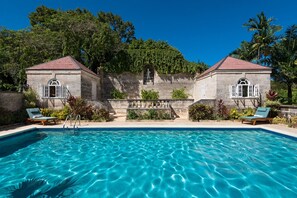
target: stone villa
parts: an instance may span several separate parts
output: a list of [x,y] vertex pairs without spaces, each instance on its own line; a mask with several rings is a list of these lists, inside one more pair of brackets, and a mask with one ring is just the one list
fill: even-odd
[[59,107],[64,104],[69,94],[92,101],[105,101],[110,99],[110,94],[112,89],[117,89],[128,94],[128,99],[139,99],[141,90],[149,90],[153,89],[159,91],[160,99],[171,99],[171,92],[175,89],[184,88],[189,96],[191,103],[198,101],[209,100],[213,101],[222,99],[227,106],[237,106],[238,108],[249,107],[255,107],[261,104],[265,96],[265,94],[270,88],[270,79],[271,69],[255,64],[230,57],[226,57],[201,74],[192,75],[190,74],[173,74],[171,75],[159,74],[151,67],[145,67],[143,73],[139,74],[134,74],[127,72],[120,74],[103,74],[97,75],[86,67],[68,55],[67,57],[62,58],[28,68],[26,71],[27,75],[27,82],[29,86],[36,90],[39,95],[43,105],[47,107]]

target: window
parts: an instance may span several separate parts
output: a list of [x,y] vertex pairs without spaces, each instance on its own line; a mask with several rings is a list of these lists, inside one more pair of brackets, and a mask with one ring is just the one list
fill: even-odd
[[145,67],[144,69],[143,76],[144,74],[143,79],[143,84],[145,85],[149,83],[155,84],[154,83],[154,68],[152,67]]
[[259,85],[252,85],[246,78],[242,78],[238,80],[236,85],[231,85],[230,88],[230,97],[233,98],[238,98],[255,97],[259,97]]
[[248,92],[249,94],[249,84],[250,84],[248,80],[244,78],[241,78],[238,82],[237,84],[238,88],[238,93],[239,93],[241,97],[247,97],[249,96]]
[[62,86],[60,82],[56,79],[51,79],[48,83],[48,84],[43,86],[43,97],[46,98],[64,98],[66,95],[66,87]]

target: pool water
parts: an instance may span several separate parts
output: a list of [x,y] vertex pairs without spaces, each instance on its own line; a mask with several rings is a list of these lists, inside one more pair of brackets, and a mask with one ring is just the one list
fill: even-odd
[[259,129],[154,129],[81,129],[77,131],[66,131],[55,129],[38,130],[11,138],[0,140],[0,197],[26,197],[36,195],[36,197],[57,197],[61,196],[70,197],[237,197],[297,197],[297,141],[293,138],[289,138]]

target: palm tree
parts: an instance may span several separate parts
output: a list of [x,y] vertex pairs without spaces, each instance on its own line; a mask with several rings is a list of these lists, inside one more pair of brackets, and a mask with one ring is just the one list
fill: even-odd
[[248,29],[248,30],[254,32],[251,43],[252,44],[251,49],[251,54],[256,53],[256,58],[258,62],[265,61],[264,58],[270,55],[271,47],[275,42],[278,39],[275,35],[276,32],[282,30],[281,26],[270,24],[275,20],[272,18],[267,18],[264,13],[265,12],[261,12],[261,13],[257,15],[257,18],[250,18],[248,22],[243,25],[249,28]]
[[274,79],[284,83],[287,85],[288,95],[288,103],[291,104],[292,102],[292,87],[295,82],[296,85],[297,81],[297,25],[293,25],[289,27],[288,27],[281,41],[274,46],[271,55],[270,61],[273,71],[273,75]]
[[255,59],[256,55],[256,53],[253,53],[252,48],[252,44],[250,42],[246,41],[242,41],[239,48],[238,48],[232,52],[231,51],[230,56],[234,57],[235,58],[242,59],[240,60],[253,61]]

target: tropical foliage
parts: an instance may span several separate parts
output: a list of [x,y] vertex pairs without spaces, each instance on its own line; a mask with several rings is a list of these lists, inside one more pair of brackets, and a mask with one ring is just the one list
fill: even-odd
[[149,40],[145,41],[135,39],[135,29],[132,23],[128,21],[124,21],[120,16],[110,13],[100,12],[95,17],[90,11],[83,9],[70,10],[66,11],[48,8],[44,6],[40,6],[32,13],[29,16],[31,26],[24,30],[17,31],[0,28],[0,90],[8,90],[21,91],[26,83],[25,69],[31,66],[59,58],[69,55],[85,65],[96,73],[98,69],[102,70],[106,72],[119,73],[127,71],[136,73],[141,72],[144,66],[149,65],[153,66],[158,72],[168,74],[184,72],[189,73],[201,72],[207,68],[204,63],[194,63],[186,61],[180,52],[165,42]]
[[244,26],[248,28],[249,31],[253,32],[251,41],[243,41],[240,47],[231,53],[232,56],[245,60],[250,61],[254,61],[258,63],[272,68],[272,74],[273,80],[283,83],[287,86],[287,103],[292,105],[293,99],[293,93],[292,89],[297,82],[297,25],[293,25],[287,28],[284,35],[278,36],[275,34],[282,29],[281,26],[273,24],[274,20],[273,18],[267,18],[262,11],[256,18],[251,18]]
[[286,31],[285,34],[280,42],[275,45],[272,51],[271,58],[271,66],[273,70],[273,78],[279,82],[280,82],[284,83],[287,87],[287,91],[288,95],[287,94],[289,104],[292,104],[292,89],[293,85],[297,83],[297,25],[292,25],[294,26],[290,26]]

